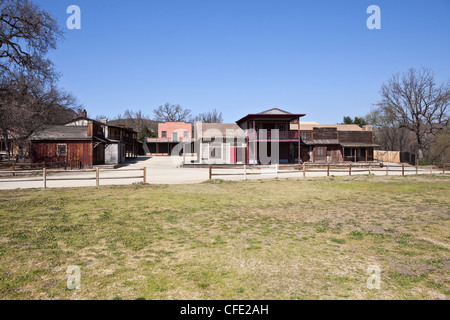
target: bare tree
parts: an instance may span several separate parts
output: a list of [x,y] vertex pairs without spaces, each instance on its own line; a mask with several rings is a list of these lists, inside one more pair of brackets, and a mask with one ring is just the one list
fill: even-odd
[[[57,88],[51,80],[38,77],[31,77],[30,74],[20,73],[16,73],[7,78],[5,76],[0,83],[0,132],[7,146],[11,136],[14,139],[27,139],[32,132],[44,124],[60,124],[73,118],[76,100],[72,95],[64,92]],[[11,150],[5,150],[9,153]]]
[[414,139],[414,134],[406,128],[400,128],[397,122],[388,115],[384,114],[379,110],[375,110],[365,116],[365,121],[369,124],[373,126],[376,143],[381,146],[382,150],[395,151],[406,151],[415,153],[417,148]]
[[184,109],[179,105],[171,105],[167,102],[164,106],[160,106],[154,110],[155,118],[156,121],[165,122],[189,122],[191,117],[191,111],[188,109]]
[[147,130],[152,131],[157,131],[157,122],[151,119],[149,115],[144,114],[141,110],[135,111],[128,109],[122,114],[117,115],[114,119],[110,121],[111,124],[120,125],[130,128],[134,129],[135,131],[140,132],[146,128]]
[[222,112],[219,112],[215,109],[212,110],[208,112],[199,114],[198,116],[193,119],[193,123],[195,121],[199,121],[205,123],[222,123],[223,121],[223,119]]
[[48,76],[52,71],[52,64],[50,60],[45,57],[50,49],[55,49],[57,43],[63,36],[63,30],[49,13],[30,1],[28,0],[0,0],[0,68],[3,72],[8,73],[17,69],[25,70]]
[[74,116],[73,111],[75,100],[73,96],[57,88],[55,84],[59,76],[55,71],[51,62],[46,56],[50,49],[55,49],[58,41],[63,38],[63,30],[49,13],[28,0],[0,0],[0,132],[7,146],[9,137],[15,139],[19,137],[25,139],[36,129],[44,124],[57,124],[68,120]]
[[417,147],[418,157],[422,158],[425,152],[434,140],[437,134],[449,125],[448,107],[450,103],[450,83],[437,85],[434,79],[434,75],[432,71],[428,69],[423,69],[419,71],[412,68],[405,73],[394,75],[390,80],[382,85],[381,92],[382,99],[377,105],[382,113],[392,118],[399,128],[405,128],[414,133],[416,139]]

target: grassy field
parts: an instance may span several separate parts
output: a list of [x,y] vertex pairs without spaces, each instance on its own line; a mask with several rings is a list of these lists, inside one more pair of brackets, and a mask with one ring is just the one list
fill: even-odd
[[[381,177],[355,176],[288,180],[233,182],[216,181],[196,185],[142,186],[3,191],[0,195],[0,299],[321,299],[445,299],[450,297],[450,176]],[[67,269],[71,264],[81,267],[81,290],[66,289]],[[381,268],[381,289],[369,290],[366,285],[367,269],[372,264]]]

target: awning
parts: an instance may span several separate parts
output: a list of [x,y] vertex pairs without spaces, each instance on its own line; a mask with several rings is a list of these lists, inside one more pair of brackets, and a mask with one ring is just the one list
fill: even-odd
[[380,146],[376,144],[366,143],[341,143],[342,147],[349,147],[353,148],[364,147],[378,147]]
[[99,142],[107,144],[112,144],[115,142],[112,142],[112,141],[105,138],[100,138],[96,136],[94,136],[94,141],[95,139],[98,143]]
[[337,140],[329,139],[317,139],[315,140],[310,140],[304,141],[302,142],[306,145],[338,145],[342,144]]

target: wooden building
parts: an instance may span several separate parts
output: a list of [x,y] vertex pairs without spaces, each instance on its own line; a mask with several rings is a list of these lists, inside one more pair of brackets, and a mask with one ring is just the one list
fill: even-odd
[[[278,155],[275,157],[279,163],[290,163],[295,164],[300,163],[300,153],[301,147],[300,132],[298,129],[292,130],[290,127],[291,122],[299,120],[305,114],[294,114],[275,108],[274,108],[263,112],[255,114],[249,114],[239,120],[234,124],[201,123],[197,123],[195,128],[197,149],[199,151],[198,162],[206,164],[212,163],[223,164],[238,164],[242,163],[251,164],[262,164],[271,160],[261,158],[261,154],[266,154],[270,159],[275,151],[271,149],[272,142],[278,144]],[[260,152],[262,148],[267,148],[266,152]],[[277,135],[273,134],[272,130],[277,130]]]
[[[366,126],[362,128],[357,125],[321,125],[315,122],[300,123],[300,129],[303,148],[301,157],[303,162],[329,162],[333,163],[340,162],[367,162],[374,161],[374,148],[379,147],[374,142],[374,134],[371,126]],[[295,129],[298,128],[298,124],[291,124],[291,128]]]
[[37,130],[30,136],[31,146],[31,159],[32,163],[51,162],[65,162],[70,165],[72,163],[79,164],[81,168],[90,168],[96,165],[111,164],[116,164],[125,162],[126,158],[132,158],[137,156],[138,151],[137,132],[130,129],[114,126],[109,127],[106,123],[93,120],[86,117],[85,110],[77,118],[63,125],[59,125],[45,126]]
[[[305,114],[294,114],[275,108],[256,114],[250,114],[237,121],[236,124],[214,124],[196,123],[194,128],[196,149],[198,153],[197,162],[207,164],[215,163],[226,164],[242,163],[251,164],[259,164],[267,162],[267,158],[272,158],[272,143],[276,144],[278,155],[273,158],[281,164],[294,164],[308,162],[323,162],[334,163],[345,162],[374,161],[374,148],[379,147],[374,142],[374,136],[371,126],[366,126],[362,128],[357,125],[321,125],[315,122],[301,122],[300,120]],[[265,160],[260,158],[265,152],[267,156]]]
[[108,142],[104,136],[103,127],[94,121],[89,121],[87,126],[67,126],[61,125],[44,127],[34,132],[30,137],[31,145],[31,163],[52,162],[80,163],[81,168],[88,168],[105,163],[105,149]]
[[127,159],[132,158],[136,158],[139,152],[140,144],[137,140],[137,132],[129,128],[121,126],[114,125],[110,125],[105,122],[105,136],[109,142],[105,150],[105,164],[113,164],[124,163]]

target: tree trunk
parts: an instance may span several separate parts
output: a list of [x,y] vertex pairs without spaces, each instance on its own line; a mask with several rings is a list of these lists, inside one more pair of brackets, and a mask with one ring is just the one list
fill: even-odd
[[10,154],[10,150],[11,151],[9,147],[9,142],[8,135],[7,131],[3,130],[3,139],[4,137],[5,150],[9,158]]
[[423,147],[421,138],[419,133],[416,133],[417,141],[418,145],[417,150],[417,159],[423,159]]

